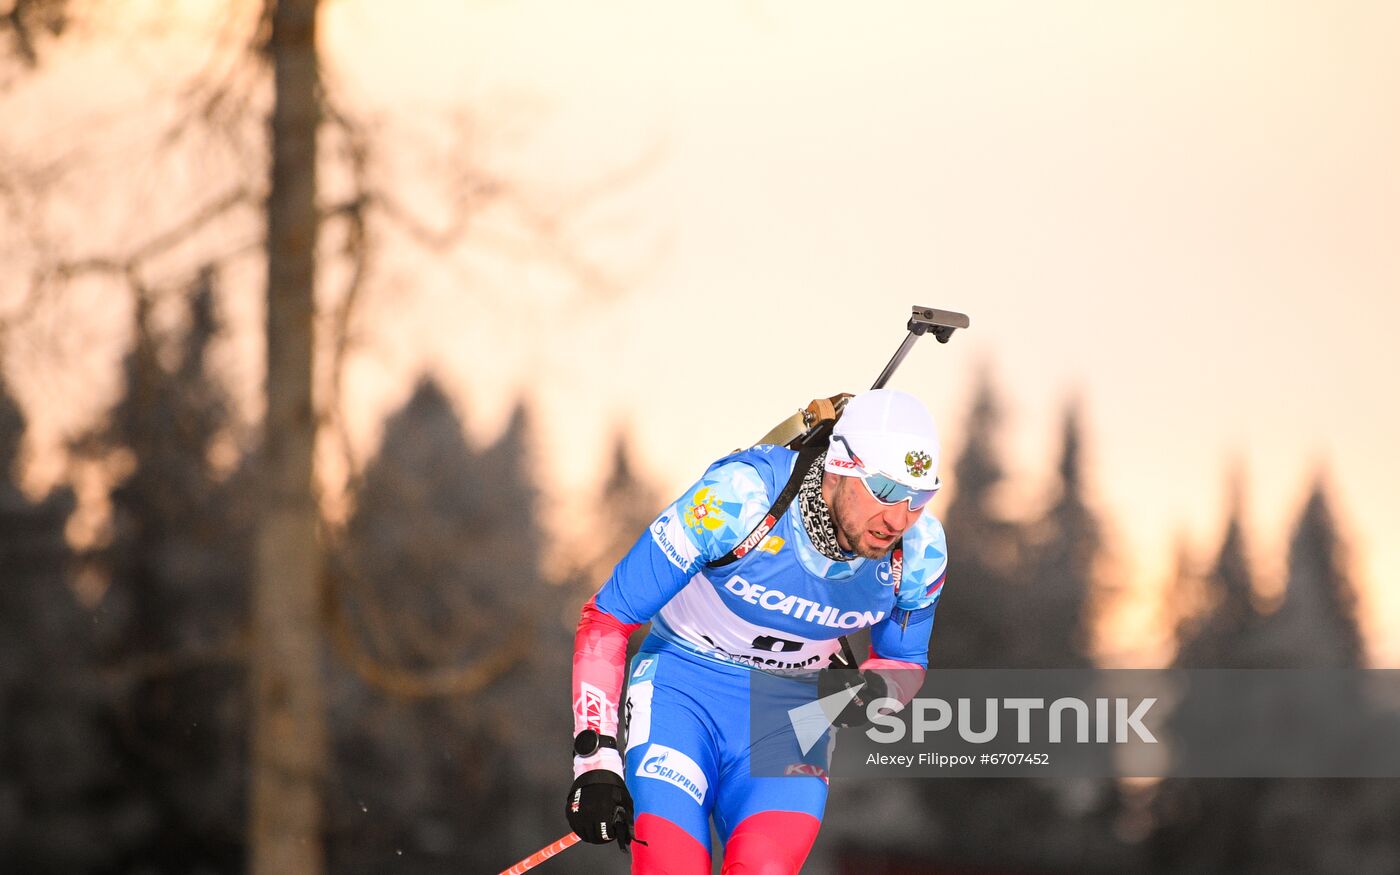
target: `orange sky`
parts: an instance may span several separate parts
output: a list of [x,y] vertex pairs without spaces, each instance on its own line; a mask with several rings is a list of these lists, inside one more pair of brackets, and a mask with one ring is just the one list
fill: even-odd
[[[409,5],[389,23],[368,4],[343,3],[327,19],[331,42],[382,60],[362,86],[388,105],[410,93],[424,104],[528,92],[542,105],[518,163],[540,179],[585,179],[660,146],[664,161],[622,209],[641,250],[658,235],[668,245],[666,263],[623,303],[582,317],[581,331],[512,331],[506,346],[542,341],[545,349],[495,348],[438,353],[464,373],[499,360],[503,379],[465,378],[478,405],[535,374],[553,419],[595,436],[617,418],[636,418],[648,467],[675,492],[714,454],[761,432],[783,406],[871,381],[898,342],[911,303],[968,311],[974,328],[948,347],[918,347],[895,382],[927,397],[956,447],[971,370],[989,360],[1013,407],[1009,449],[1030,501],[1044,479],[1058,407],[1072,390],[1087,399],[1095,496],[1114,522],[1119,568],[1146,587],[1163,576],[1178,532],[1211,549],[1219,538],[1227,466],[1240,459],[1248,475],[1247,513],[1262,574],[1280,574],[1283,544],[1315,468],[1327,465],[1361,562],[1373,648],[1387,662],[1399,656],[1400,604],[1378,585],[1400,572],[1400,549],[1387,541],[1400,493],[1400,414],[1392,398],[1400,363],[1391,334],[1400,314],[1400,224],[1400,10],[1392,4],[1232,3],[1201,5],[1126,3],[809,4],[492,3],[472,8],[459,24],[435,4]],[[515,283],[547,304],[551,288]]]
[[474,435],[490,438],[516,391],[527,387],[546,412],[540,469],[565,525],[587,525],[604,440],[620,421],[636,430],[645,467],[670,494],[692,479],[711,457],[759,436],[774,419],[813,396],[868,386],[898,343],[911,303],[967,311],[974,327],[947,346],[920,344],[892,384],[922,394],[944,425],[948,460],[959,445],[971,374],[988,361],[1011,406],[1007,448],[1021,489],[1012,505],[1031,508],[1045,480],[1060,404],[1075,390],[1086,400],[1093,497],[1112,523],[1117,571],[1139,594],[1115,636],[1117,659],[1156,658],[1161,640],[1146,624],[1179,532],[1204,550],[1218,543],[1227,468],[1238,459],[1248,473],[1247,512],[1259,571],[1278,577],[1286,539],[1314,469],[1325,464],[1356,552],[1373,655],[1384,665],[1400,661],[1400,597],[1382,584],[1397,577],[1400,418],[1393,400],[1400,359],[1392,333],[1400,318],[1400,6],[1390,3],[805,3],[487,2],[468,4],[331,0],[323,21],[334,74],[404,131],[455,109],[485,115],[487,154],[543,203],[653,155],[644,175],[577,221],[578,245],[627,276],[627,295],[581,306],[556,271],[479,252],[460,254],[451,271],[421,269],[411,256],[388,260],[392,287],[370,311],[375,340],[351,372],[363,448],[373,447],[375,421],[407,395],[406,373],[433,365],[460,394]]

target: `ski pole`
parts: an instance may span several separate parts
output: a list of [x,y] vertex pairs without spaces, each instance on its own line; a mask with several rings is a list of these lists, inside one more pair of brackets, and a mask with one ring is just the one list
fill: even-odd
[[853,669],[857,669],[859,664],[847,636],[842,635],[839,639],[841,647],[841,655],[848,668]]
[[558,840],[544,847],[500,873],[498,875],[519,875],[537,866],[541,863],[572,846],[581,840],[577,834],[571,832]]

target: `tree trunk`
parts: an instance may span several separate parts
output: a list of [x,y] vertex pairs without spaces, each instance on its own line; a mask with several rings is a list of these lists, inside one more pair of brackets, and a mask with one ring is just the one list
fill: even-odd
[[321,640],[317,584],[321,561],[317,540],[312,461],[316,427],[312,404],[313,296],[315,252],[318,224],[316,209],[316,140],[320,113],[316,43],[316,0],[266,0],[274,6],[270,45],[275,83],[275,101],[271,124],[272,176],[267,206],[267,372],[261,491],[253,587],[251,810],[249,820],[249,871],[255,875],[317,875],[323,870],[322,791],[327,751],[320,658]]

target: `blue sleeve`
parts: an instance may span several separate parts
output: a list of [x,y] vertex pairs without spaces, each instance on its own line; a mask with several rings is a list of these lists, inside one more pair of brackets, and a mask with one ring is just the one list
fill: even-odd
[[704,563],[725,555],[758,525],[772,504],[761,476],[751,465],[736,461],[715,466],[659,515],[615,568],[597,596],[597,607],[626,623],[647,623],[670,599],[684,587]]
[[876,656],[913,663],[926,668],[928,663],[928,646],[934,622],[934,605],[908,612],[897,607],[890,615],[871,628],[871,646]]
[[878,656],[915,663],[927,668],[929,639],[933,628],[936,607],[946,579],[947,569],[946,538],[941,524],[935,517],[925,514],[907,534],[904,541],[905,566],[895,607],[890,616],[875,625],[871,631],[872,648]]

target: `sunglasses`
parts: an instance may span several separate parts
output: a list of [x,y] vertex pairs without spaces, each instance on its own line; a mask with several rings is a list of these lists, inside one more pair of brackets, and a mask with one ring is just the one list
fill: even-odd
[[870,495],[878,502],[885,505],[893,505],[906,500],[912,512],[919,510],[929,503],[936,494],[942,483],[936,479],[932,489],[917,489],[903,484],[884,474],[866,471],[859,457],[844,436],[832,434],[832,440],[840,441],[857,467],[856,474]]

